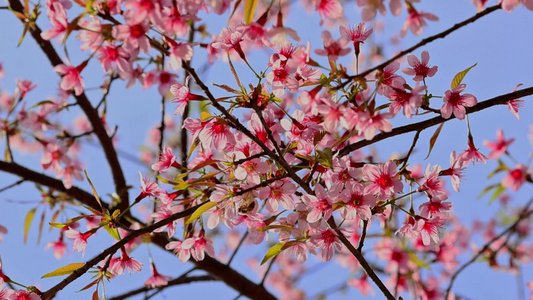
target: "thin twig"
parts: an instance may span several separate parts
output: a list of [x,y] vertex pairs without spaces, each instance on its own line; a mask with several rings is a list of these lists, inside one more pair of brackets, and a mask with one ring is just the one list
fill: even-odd
[[25,179],[21,179],[16,182],[5,187],[0,189],[0,193],[5,191],[18,185],[19,185],[25,181]]
[[158,293],[163,290],[170,287],[178,285],[186,284],[195,282],[210,281],[216,281],[217,279],[209,275],[204,275],[200,276],[179,277],[171,280],[165,286],[155,287],[145,286],[114,297],[107,299],[110,300],[123,300],[141,293],[146,292],[157,289],[157,290],[154,294]]
[[233,252],[231,256],[226,264],[227,265],[229,266],[236,255],[238,251],[243,244],[247,237],[249,233],[250,232],[246,231],[243,236],[240,240],[237,246]]
[[419,138],[419,136],[422,130],[418,130],[420,131],[416,131],[413,141],[409,150],[407,154],[403,159],[402,157],[403,162],[402,166],[398,169],[402,170],[407,164],[408,160],[414,149]]
[[354,80],[358,78],[363,78],[376,70],[380,70],[384,68],[399,58],[404,56],[423,46],[432,42],[435,40],[445,37],[451,33],[495,11],[501,9],[501,4],[491,6],[473,16],[461,22],[456,24],[450,28],[444,31],[424,39],[415,45],[400,52],[388,60],[370,69],[366,70],[360,74],[348,77],[348,80],[344,82],[339,86],[335,88],[338,89],[342,88]]

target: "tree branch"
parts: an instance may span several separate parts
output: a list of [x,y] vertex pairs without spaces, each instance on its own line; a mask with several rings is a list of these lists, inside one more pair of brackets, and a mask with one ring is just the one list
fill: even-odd
[[[122,201],[118,204],[118,208],[124,212],[129,205],[129,197],[125,178],[115,149],[112,140],[109,136],[97,111],[90,102],[85,93],[78,96],[73,95],[86,115],[101,145],[109,165],[112,173],[116,191]],[[50,62],[54,67],[64,63],[50,42],[42,38],[40,29],[36,24],[33,26],[29,26],[29,30],[32,36],[46,56]],[[9,5],[15,12],[23,13],[24,8],[19,0],[8,0]]]
[[[246,296],[253,299],[276,299],[273,295],[266,290],[263,286],[256,284],[230,267],[213,258],[206,256],[203,261],[191,261],[197,268],[205,271],[224,282],[225,284]],[[74,186],[70,189],[66,189],[60,180],[48,176],[44,174],[33,171],[15,163],[11,163],[0,161],[0,170],[9,173],[19,176],[29,181],[43,185],[65,193],[86,205],[99,211],[100,207],[92,194]],[[165,248],[169,241],[165,234],[157,234],[152,236],[151,242],[167,252],[173,253]],[[164,225],[175,220],[167,218],[155,224],[161,223]],[[121,220],[125,229],[129,227],[131,223],[125,220]],[[141,224],[141,226],[146,226],[142,222],[133,217],[129,217],[134,222]],[[103,202],[104,208],[108,208],[107,203]],[[191,209],[188,210],[192,213]]]
[[[444,119],[443,117],[439,116],[423,121],[403,126],[397,127],[388,132],[383,132],[377,135],[371,140],[363,140],[347,145],[338,152],[340,157],[347,155],[353,151],[391,137],[414,131],[421,131],[435,125],[455,119],[454,114],[448,119]],[[466,109],[466,113],[469,114],[477,112],[493,106],[503,104],[511,100],[531,95],[533,95],[533,87],[529,87],[524,89],[517,91],[501,95],[479,103],[472,107]]]

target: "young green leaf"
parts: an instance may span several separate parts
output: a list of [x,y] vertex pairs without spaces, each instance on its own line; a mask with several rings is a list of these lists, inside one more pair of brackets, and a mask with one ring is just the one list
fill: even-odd
[[44,278],[54,277],[59,276],[68,275],[72,273],[86,264],[84,263],[72,263],[65,266],[59,268],[53,271],[42,276],[41,279]]
[[195,211],[185,223],[187,225],[191,223],[195,220],[199,218],[202,214],[211,208],[217,205],[219,203],[215,202],[207,201],[209,202],[206,202]]
[[471,69],[477,65],[477,63],[475,63],[475,64],[464,70],[456,74],[452,81],[451,86],[451,88],[452,90],[456,88],[462,81],[466,75]]
[[292,246],[297,242],[294,241],[291,241],[287,242],[281,242],[273,246],[268,250],[263,259],[261,262],[261,266],[262,265],[268,261],[273,258],[286,249]]
[[24,243],[28,242],[27,241],[28,233],[34,216],[36,211],[36,208],[34,208],[29,211],[28,212],[25,218],[24,225]]

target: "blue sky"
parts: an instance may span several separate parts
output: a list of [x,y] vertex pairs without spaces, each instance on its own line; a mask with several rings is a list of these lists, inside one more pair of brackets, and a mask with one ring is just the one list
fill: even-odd
[[[532,12],[520,7],[512,13],[498,11],[466,27],[444,39],[438,40],[413,52],[419,57],[422,50],[428,50],[431,56],[430,64],[439,66],[438,73],[427,81],[431,93],[443,94],[456,73],[476,63],[463,82],[467,84],[467,92],[475,95],[480,101],[509,92],[520,82],[526,87],[533,86],[533,37],[529,29],[533,27]],[[22,232],[24,216],[36,204],[18,204],[17,199],[36,203],[41,196],[28,184],[10,190],[0,195],[0,223],[10,229],[0,246],[5,272],[15,280],[30,285],[40,285],[44,290],[58,282],[60,278],[38,279],[44,274],[70,262],[81,262],[99,253],[98,246],[90,245],[84,258],[75,252],[58,262],[53,258],[51,251],[42,251],[47,242],[57,238],[57,231],[48,233],[46,229],[41,244],[36,246],[37,226],[33,224],[27,245],[23,245]],[[10,28],[0,33],[0,59],[8,75],[0,82],[0,87],[8,91],[14,91],[14,79],[28,79],[38,83],[38,88],[29,95],[36,102],[55,94],[59,78],[29,35],[20,47],[16,47],[23,26],[6,10],[0,10],[0,28]],[[119,82],[110,95],[108,121],[119,126],[119,149],[134,154],[145,141],[146,129],[158,122],[160,97],[155,89],[143,92],[138,86],[126,91]],[[528,138],[529,126],[532,122],[533,109],[527,98],[519,121],[503,106],[495,107],[471,116],[470,121],[476,143],[485,154],[489,151],[481,145],[483,140],[495,140],[496,130],[503,128],[507,137],[517,138],[510,151],[518,161],[526,163],[532,148]],[[405,11],[398,17],[377,17],[386,22],[383,34],[374,33],[375,42],[384,44],[386,56],[417,42],[422,38],[442,31],[474,14],[476,9],[468,0],[450,1],[423,1],[415,6],[420,10],[434,13],[440,18],[440,22],[430,22],[421,36],[414,36],[410,33],[396,46],[391,46],[388,41],[392,35],[398,33],[405,17]],[[487,180],[486,175],[497,166],[492,160],[486,165],[474,165],[467,170],[465,182],[461,183],[461,193],[451,192],[450,201],[454,202],[454,212],[468,224],[475,218],[487,220],[499,210],[497,204],[488,205],[488,196],[478,200],[477,195],[486,185],[497,182],[502,176]],[[457,291],[471,299],[487,299],[516,298],[516,280],[513,275],[501,272],[491,272],[482,264],[476,264],[463,273],[455,286]],[[422,132],[413,162],[439,164],[448,167],[449,154],[452,150],[461,151],[467,148],[466,122],[456,120],[446,123],[430,159],[426,159],[428,141],[435,129]],[[88,146],[84,152],[87,171],[102,196],[112,191],[107,163],[97,147]],[[232,299],[236,293],[220,283],[199,283],[177,289],[170,289],[154,299],[173,299],[173,292],[178,292],[190,299],[205,299],[216,294],[221,299]],[[305,278],[301,285],[311,294],[341,282],[349,274],[335,263]],[[317,15],[309,16],[298,8],[291,12],[291,21],[284,24],[299,31],[303,41],[310,40],[314,49],[321,46]],[[131,255],[146,264],[141,274],[119,276],[106,286],[107,295],[111,296],[140,285],[149,275],[147,252],[141,247]],[[181,264],[169,255],[151,247],[158,268],[161,274],[176,276],[189,269],[190,265]],[[405,135],[376,145],[383,159],[394,153],[404,153],[412,142]],[[232,83],[227,64],[217,63],[205,76],[205,82]],[[266,249],[259,247],[247,247],[238,254],[235,268],[255,278],[244,264],[245,258],[251,255],[261,258]],[[86,298],[89,293],[73,294],[90,281],[86,275],[59,294],[58,299]],[[87,88],[97,87],[103,77],[99,66],[92,62],[84,73]],[[145,173],[147,169],[123,159],[127,182],[138,187],[138,171]],[[532,187],[526,186],[518,193],[510,193],[515,204],[525,203],[531,196]],[[360,23],[360,13],[353,2],[345,4],[345,15],[350,17],[349,23]],[[28,166],[38,166],[39,155],[18,155],[17,161]],[[268,60],[268,52],[255,52],[251,64],[262,68]],[[218,33],[227,20],[225,16],[208,20],[212,33]],[[76,41],[67,44],[73,63],[80,63],[88,54],[76,55]],[[0,188],[18,179],[0,172]],[[100,232],[95,239],[104,247],[112,242]],[[98,99],[100,95],[99,89],[87,90],[88,96]],[[81,112],[74,109],[64,117],[70,121]],[[533,280],[533,272],[527,272],[527,266],[524,270],[524,280]],[[49,27],[42,14],[40,23],[42,30]],[[75,185],[89,189],[87,182],[75,182]],[[333,37],[339,37],[338,28],[332,28]],[[348,295],[356,299],[358,294],[352,290]],[[198,55],[193,61],[198,65],[202,58]],[[323,58],[314,56],[319,62],[326,63]],[[436,101],[432,106],[440,108],[440,103]],[[340,298],[340,294],[334,294],[331,299]],[[136,194],[138,190],[133,189],[131,195]],[[237,66],[245,73],[245,67]],[[350,64],[351,57],[345,63]]]

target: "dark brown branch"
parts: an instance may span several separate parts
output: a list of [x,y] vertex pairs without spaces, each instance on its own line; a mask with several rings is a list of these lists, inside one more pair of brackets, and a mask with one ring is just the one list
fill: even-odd
[[153,224],[137,230],[130,231],[128,235],[124,237],[92,259],[85,263],[85,265],[75,271],[63,280],[48,290],[43,293],[42,298],[44,300],[52,299],[56,293],[81,276],[85,273],[92,267],[110,255],[112,255],[127,243],[135,238],[144,234],[148,234],[152,232],[156,229],[165,225],[173,221],[190,215],[205,203],[203,203],[180,212]]
[[513,233],[520,222],[533,214],[533,210],[529,209],[533,202],[533,198],[528,201],[528,202],[522,210],[518,216],[517,220],[506,229],[498,235],[493,238],[489,241],[474,255],[465,263],[458,269],[454,272],[450,279],[450,281],[446,290],[445,299],[448,299],[448,296],[456,279],[459,274],[469,266],[475,262],[479,257],[483,255],[486,250],[489,250],[490,246],[504,236],[508,234]]
[[357,251],[361,252],[364,245],[365,238],[366,238],[368,222],[367,220],[363,220],[362,233],[359,240],[359,244],[357,248]]
[[[118,204],[118,208],[124,211],[129,205],[129,197],[125,178],[115,149],[111,138],[108,134],[99,115],[97,110],[91,104],[85,93],[78,96],[74,95],[77,102],[86,115],[101,145],[109,165],[112,173],[116,191],[122,201]],[[64,63],[50,42],[42,38],[40,29],[36,24],[31,26],[29,30],[33,38],[37,43],[50,62],[54,67]],[[8,0],[11,9],[22,14],[24,9],[19,0]]]
[[334,219],[331,217],[327,222],[330,227],[335,230],[340,240],[343,244],[349,251],[357,260],[365,272],[377,286],[383,294],[388,300],[395,300],[394,296],[390,292],[377,275],[372,267],[366,260],[360,251],[358,251],[344,235],[339,229],[335,223]]
[[418,43],[413,46],[402,51],[388,60],[380,64],[357,75],[351,76],[342,84],[336,88],[341,88],[343,87],[353,80],[357,78],[363,78],[373,72],[377,70],[381,70],[399,58],[404,56],[423,46],[432,42],[438,39],[443,38],[455,31],[497,10],[501,9],[501,4],[500,4],[489,7],[470,18],[456,24],[450,28],[444,31],[437,34],[424,39]]
[[[439,116],[423,121],[403,126],[397,127],[388,132],[383,132],[377,135],[371,140],[362,140],[348,145],[339,151],[340,157],[347,155],[353,151],[391,137],[414,131],[421,131],[435,125],[455,119],[454,114],[448,119],[444,119],[443,117]],[[472,107],[466,109],[467,114],[474,113],[496,105],[504,104],[511,100],[521,98],[526,96],[533,95],[533,87],[529,87],[518,91],[501,95],[479,103]]]
[[159,287],[154,287],[154,288],[147,286],[142,287],[120,295],[113,297],[107,299],[109,300],[123,300],[141,293],[149,291],[156,289],[159,291],[173,286],[197,282],[210,281],[216,281],[217,279],[211,276],[207,275],[201,275],[203,276],[198,276],[180,277],[170,280],[167,285]]
[[[250,298],[265,299],[275,299],[275,297],[271,294],[262,286],[256,284],[244,276],[228,266],[213,258],[206,256],[202,262],[191,261],[197,268],[205,271],[222,281],[230,287],[236,290],[240,293]],[[0,171],[19,176],[28,181],[34,182],[54,189],[63,192],[72,197],[75,198],[84,204],[99,211],[100,207],[92,194],[74,186],[70,189],[66,189],[61,181],[41,173],[36,172],[14,163],[0,161]],[[151,242],[165,251],[172,252],[164,247],[170,242],[165,234],[157,234],[152,236]],[[129,228],[130,223],[122,219],[124,229]],[[136,222],[143,226],[144,224],[131,216],[132,222]],[[163,225],[168,223],[170,219],[165,219]],[[108,208],[107,204],[103,203],[104,208]]]

